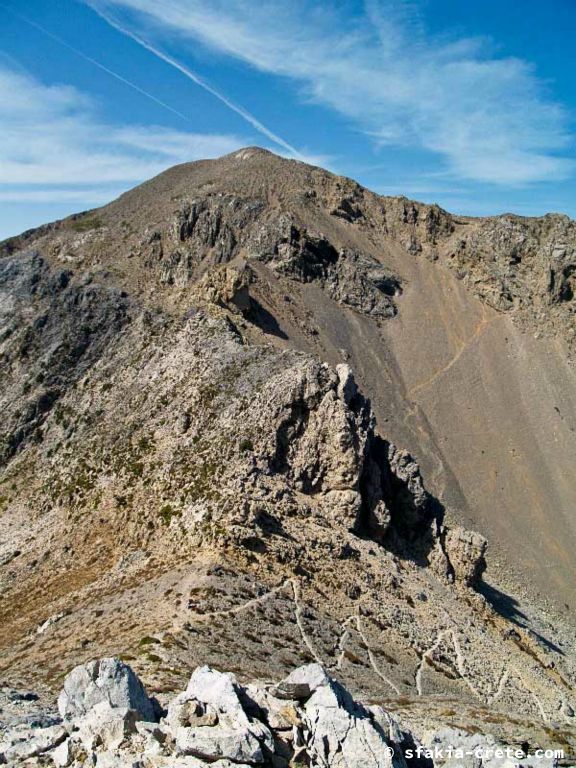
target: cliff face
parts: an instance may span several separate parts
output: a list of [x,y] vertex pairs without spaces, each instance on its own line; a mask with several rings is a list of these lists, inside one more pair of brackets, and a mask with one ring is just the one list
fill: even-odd
[[[563,602],[572,590],[574,522],[568,514],[576,489],[567,470],[576,453],[570,408],[576,389],[570,365],[572,222],[557,216],[528,222],[517,219],[458,220],[436,207],[373,195],[350,181],[252,148],[216,161],[177,167],[104,207],[5,242],[0,262],[1,500],[0,583],[2,588],[0,669],[7,681],[56,684],[73,665],[104,654],[124,654],[153,689],[178,688],[197,664],[212,664],[244,676],[281,676],[305,661],[320,662],[360,695],[387,700],[418,722],[432,692],[457,702],[462,723],[484,722],[494,708],[502,714],[493,728],[512,729],[514,712],[534,735],[553,724],[559,734],[572,726],[574,660],[567,651],[570,634],[558,609],[547,615],[544,600]],[[506,594],[519,576],[528,586],[520,604]],[[493,553],[484,585],[486,538]]]

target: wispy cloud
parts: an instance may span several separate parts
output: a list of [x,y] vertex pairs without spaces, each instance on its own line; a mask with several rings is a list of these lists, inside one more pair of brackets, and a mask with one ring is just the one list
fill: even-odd
[[321,4],[299,0],[287,4],[276,0],[211,0],[85,0],[101,12],[128,12],[130,21],[152,38],[158,31],[171,32],[178,41],[193,40],[262,71],[293,80],[303,98],[330,107],[362,127],[376,144],[419,147],[443,158],[447,169],[459,179],[519,186],[538,181],[567,178],[574,168],[571,160],[561,155],[568,145],[567,118],[561,106],[550,99],[530,63],[516,58],[495,55],[491,41],[476,39],[437,40],[428,35],[413,3],[366,1],[363,15],[352,15],[348,3]]
[[0,67],[0,101],[3,105],[0,127],[0,172],[1,196],[2,200],[44,200],[50,196],[50,202],[85,200],[100,202],[174,164],[201,158],[215,157],[235,150],[247,142],[230,135],[216,135],[177,131],[158,126],[112,125],[99,118],[96,106],[83,93],[67,85],[46,85],[23,73]]
[[131,30],[122,25],[105,13],[94,4],[92,8],[108,23],[118,31],[127,36],[142,46],[152,54],[177,70],[196,85],[209,93],[248,123],[267,139],[275,144],[290,155],[297,158],[304,159],[298,150],[277,134],[271,130],[247,110],[233,101],[209,83],[197,73]]
[[157,97],[103,64],[67,42],[57,35],[48,30],[33,20],[0,3],[1,8],[25,24],[40,32],[43,35],[49,38],[85,61],[91,64],[111,77],[117,80],[136,92],[180,118],[188,122],[193,122],[190,118]]
[[20,188],[10,187],[4,188],[0,187],[0,202],[15,204],[24,203],[71,203],[84,207],[108,203],[111,198],[118,196],[126,189],[122,187],[79,187],[73,188],[66,187]]

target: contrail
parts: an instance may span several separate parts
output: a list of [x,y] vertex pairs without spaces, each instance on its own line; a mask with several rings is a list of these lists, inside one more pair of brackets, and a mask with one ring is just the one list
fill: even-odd
[[303,160],[304,158],[300,152],[276,134],[269,129],[248,111],[228,98],[200,76],[181,63],[122,25],[114,19],[110,17],[99,8],[88,0],[89,7],[111,26],[121,33],[135,41],[147,50],[168,64],[175,68],[196,84],[212,95],[230,109],[241,117],[260,133],[291,154]]
[[145,97],[184,120],[192,124],[193,122],[191,118],[175,109],[166,103],[140,87],[76,48],[65,41],[61,38],[27,17],[0,3],[0,6],[9,13],[53,40],[79,57],[95,66],[120,82],[126,85]]

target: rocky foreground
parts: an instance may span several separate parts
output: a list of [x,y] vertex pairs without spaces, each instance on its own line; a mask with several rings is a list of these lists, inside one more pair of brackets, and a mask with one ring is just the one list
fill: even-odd
[[426,731],[419,741],[382,707],[357,703],[346,689],[315,662],[298,668],[278,684],[258,682],[242,686],[234,675],[203,666],[194,670],[186,690],[163,703],[149,696],[133,670],[119,659],[107,658],[76,667],[66,678],[58,700],[58,714],[37,711],[34,694],[12,695],[12,712],[0,740],[0,763],[10,765],[113,768],[199,768],[208,764],[218,768],[231,768],[309,766],[313,768],[399,768],[447,764],[492,768],[499,766],[539,766],[545,768],[557,764],[554,756],[522,757],[527,745],[498,745],[491,736],[472,734],[456,730]]

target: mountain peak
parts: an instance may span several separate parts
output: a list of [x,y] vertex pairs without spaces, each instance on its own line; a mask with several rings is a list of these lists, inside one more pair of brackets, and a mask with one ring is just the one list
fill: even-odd
[[240,677],[277,677],[310,662],[322,665],[368,700],[387,698],[419,730],[451,724],[441,712],[458,712],[470,734],[493,726],[506,743],[517,736],[518,715],[529,743],[541,743],[551,720],[570,722],[569,682],[576,672],[569,613],[576,559],[575,491],[571,478],[576,457],[573,307],[576,272],[576,231],[567,218],[461,218],[432,205],[379,196],[348,179],[251,147],[221,159],[176,166],[100,209],[80,214],[6,242],[0,260],[0,507],[5,534],[0,545],[1,608],[0,669],[7,680],[57,684],[72,667],[99,656],[129,656],[136,672],[155,690],[178,689],[198,664],[235,670]]

